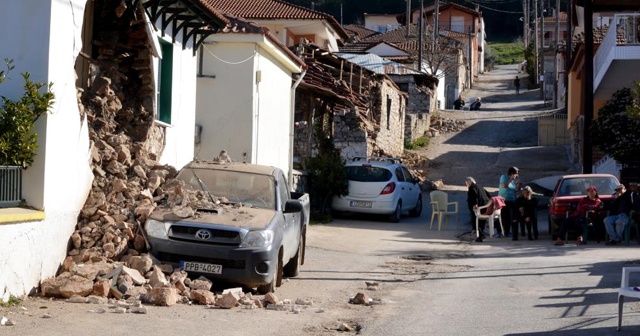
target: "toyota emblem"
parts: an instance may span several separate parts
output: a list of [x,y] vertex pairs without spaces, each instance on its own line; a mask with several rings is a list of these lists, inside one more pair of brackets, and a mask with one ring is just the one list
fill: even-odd
[[200,229],[195,233],[195,237],[201,240],[207,240],[211,238],[212,236],[210,232],[209,231],[204,229]]

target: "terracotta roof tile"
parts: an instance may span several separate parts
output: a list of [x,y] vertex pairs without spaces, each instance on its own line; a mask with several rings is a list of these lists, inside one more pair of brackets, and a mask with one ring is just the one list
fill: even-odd
[[352,34],[357,37],[358,40],[361,40],[370,37],[370,36],[379,34],[379,32],[374,31],[360,25],[351,24],[349,25],[344,26],[344,29],[348,32],[346,33]]
[[348,34],[336,20],[333,16],[320,12],[279,0],[199,0],[208,4],[220,12],[230,14],[234,16],[252,20],[277,20],[281,19],[298,20],[326,20],[338,34],[340,34],[344,39],[348,39]]

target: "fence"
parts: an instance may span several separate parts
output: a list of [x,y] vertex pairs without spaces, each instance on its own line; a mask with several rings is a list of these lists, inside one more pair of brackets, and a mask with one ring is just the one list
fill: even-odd
[[21,189],[22,191],[22,168],[18,166],[0,166],[0,207],[10,207],[20,205],[22,198]]
[[538,117],[538,146],[548,146],[565,145],[570,143],[571,139],[569,131],[567,129],[567,114],[555,113],[550,115],[542,116]]

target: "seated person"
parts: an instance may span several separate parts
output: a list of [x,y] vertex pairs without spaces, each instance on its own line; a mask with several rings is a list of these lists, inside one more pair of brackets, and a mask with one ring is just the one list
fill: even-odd
[[632,196],[636,192],[632,190],[630,185],[630,190],[626,190],[624,185],[620,184],[615,188],[614,199],[611,205],[608,216],[603,219],[605,228],[609,236],[609,241],[605,244],[610,245],[615,245],[621,243],[625,228],[629,225],[630,218],[629,216],[633,202]]
[[570,228],[574,228],[578,234],[576,244],[581,246],[583,242],[583,238],[582,234],[584,226],[587,221],[587,211],[596,211],[600,209],[602,202],[597,193],[597,188],[591,184],[587,189],[587,196],[581,199],[576,210],[571,213],[562,223],[558,235],[557,239],[554,243],[554,245],[564,245],[565,243],[563,239]]
[[455,110],[462,110],[462,107],[466,104],[460,95],[457,100],[454,101],[453,105]]
[[470,110],[475,111],[479,111],[481,106],[481,98],[479,97],[477,97],[475,101],[470,105]]

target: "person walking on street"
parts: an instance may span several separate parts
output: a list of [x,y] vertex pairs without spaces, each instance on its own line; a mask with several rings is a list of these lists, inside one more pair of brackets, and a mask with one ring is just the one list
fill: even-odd
[[523,236],[526,229],[528,240],[538,240],[538,229],[536,215],[537,208],[539,200],[535,197],[533,197],[533,192],[530,186],[526,186],[522,189],[522,193],[516,200],[516,217],[520,225],[520,229]]
[[[509,167],[507,174],[500,175],[499,184],[499,188],[498,195],[502,197],[505,201],[505,207],[502,213],[504,221],[506,225],[502,234],[506,237],[512,236],[512,240],[518,240],[518,224],[516,216],[515,218],[516,202],[516,193],[520,187],[520,183],[518,179],[519,169],[516,167]],[[513,232],[509,232],[511,228]]]
[[[477,207],[483,206],[490,202],[490,196],[486,189],[478,185],[473,177],[466,177],[465,183],[468,188],[467,199],[467,203],[471,216],[471,220],[472,232],[476,230],[475,224],[476,220],[476,216],[474,210]],[[475,240],[478,242],[482,242],[485,237],[483,232],[486,225],[485,221],[478,222],[479,237]],[[488,208],[483,208],[485,209],[481,209],[481,213],[484,214]]]
[[516,95],[519,95],[520,93],[520,80],[518,76],[516,76],[514,80],[514,84],[516,92]]
[[454,101],[453,105],[455,110],[462,110],[462,108],[465,104],[464,100],[463,100],[461,95],[460,95],[457,100]]
[[606,244],[609,245],[621,244],[625,228],[629,225],[629,215],[632,208],[635,196],[635,191],[630,190],[626,190],[624,185],[620,184],[615,189],[614,198],[609,211],[609,215],[605,217],[603,221],[605,226],[606,231],[609,236],[609,239]]

